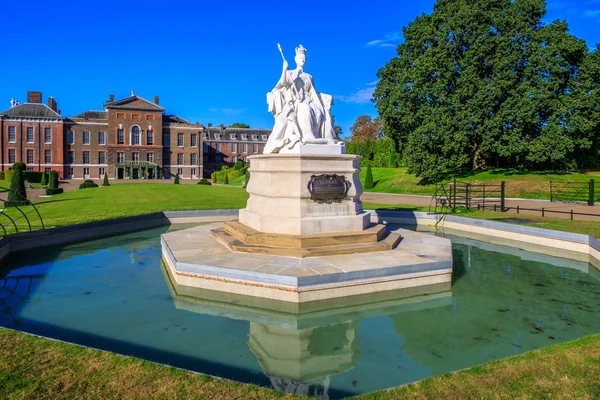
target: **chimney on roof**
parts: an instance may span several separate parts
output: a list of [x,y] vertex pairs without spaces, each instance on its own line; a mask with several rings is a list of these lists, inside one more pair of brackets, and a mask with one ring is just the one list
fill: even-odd
[[52,96],[51,95],[48,99],[48,107],[52,109],[54,112],[58,112],[57,108],[57,104],[55,100],[54,100]]
[[114,94],[110,94],[109,97],[109,102],[114,102]]
[[154,104],[159,105],[159,96],[154,96]]
[[219,127],[221,130],[225,129],[225,128],[224,124],[220,124]]
[[42,93],[37,91],[28,91],[28,98],[27,102],[30,103],[36,103],[41,104],[42,102]]

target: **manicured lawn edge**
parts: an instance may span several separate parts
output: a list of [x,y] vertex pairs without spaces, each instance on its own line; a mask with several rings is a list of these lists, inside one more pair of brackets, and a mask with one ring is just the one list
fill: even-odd
[[[293,398],[270,389],[207,376],[131,357],[40,337],[0,327],[0,398],[207,398],[248,399]],[[570,341],[457,372],[434,377],[400,387],[359,396],[356,399],[410,399],[527,398],[597,398],[600,394],[600,334]]]

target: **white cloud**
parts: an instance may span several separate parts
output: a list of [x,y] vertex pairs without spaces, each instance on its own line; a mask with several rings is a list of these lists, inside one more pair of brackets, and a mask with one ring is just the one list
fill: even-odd
[[237,115],[242,113],[246,111],[246,109],[245,108],[241,109],[223,108],[209,108],[209,111],[217,113],[220,113],[228,115]]
[[366,47],[378,47],[382,48],[389,47],[396,47],[402,37],[401,32],[396,32],[387,33],[383,38],[370,41],[365,44]]
[[365,85],[369,86],[373,86],[376,85],[379,81],[380,80],[377,80],[370,82]]
[[586,18],[594,19],[599,16],[600,16],[600,10],[586,10],[583,12],[583,16]]
[[362,104],[366,104],[371,102],[375,88],[376,87],[370,87],[365,89],[361,89],[354,93],[348,96],[338,95],[334,95],[334,98],[340,101],[345,103]]

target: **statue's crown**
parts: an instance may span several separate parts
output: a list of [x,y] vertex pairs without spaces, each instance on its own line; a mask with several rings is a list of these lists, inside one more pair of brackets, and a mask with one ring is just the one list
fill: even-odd
[[300,43],[299,47],[295,47],[296,55],[301,55],[299,54],[306,55],[306,50]]

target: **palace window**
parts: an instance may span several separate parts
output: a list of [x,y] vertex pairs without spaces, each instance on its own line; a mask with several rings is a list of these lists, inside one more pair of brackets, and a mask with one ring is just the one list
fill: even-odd
[[163,134],[163,147],[170,147],[170,134]]
[[105,173],[105,169],[104,167],[100,167],[99,170],[99,178],[104,178]]
[[177,165],[184,165],[184,154],[179,153],[178,155],[177,153]]
[[27,164],[33,164],[34,162],[34,151],[32,149],[28,149],[27,152]]
[[139,152],[133,152],[132,155],[132,161],[134,161],[138,162],[140,160],[139,157]]
[[182,133],[178,133],[177,136],[177,143],[178,147],[183,147],[184,145],[184,134]]
[[153,135],[153,130],[147,130],[147,145],[152,145],[154,144]]
[[52,151],[50,150],[46,150],[44,151],[44,155],[45,163],[47,164],[51,164],[52,162]]
[[44,129],[44,143],[49,144],[53,141],[52,140],[51,128],[47,127],[45,128]]
[[150,162],[154,162],[154,153],[151,152],[146,154],[147,156],[147,161]]
[[233,143],[232,146],[232,153],[237,153],[237,143]]
[[267,139],[267,135],[261,135],[263,141],[266,141]]
[[139,145],[140,143],[140,130],[138,126],[133,126],[131,129],[131,145]]
[[237,135],[235,134],[230,134],[230,138],[231,140],[235,140],[237,139]]
[[117,155],[117,163],[123,163],[124,161],[124,153],[122,152],[118,152]]
[[204,153],[208,153],[209,152],[209,148],[208,143],[203,143],[203,151]]
[[197,163],[197,154],[193,153],[190,156],[190,164],[192,165],[196,165]]
[[182,168],[178,168],[177,170],[177,174],[181,179],[183,176],[183,170]]
[[125,113],[117,113],[116,116],[117,119],[125,119]]
[[101,164],[106,164],[106,152],[102,151],[100,152],[98,152],[98,163]]
[[248,145],[245,143],[243,143],[242,146],[242,151],[243,153],[247,153],[248,149]]
[[88,151],[83,151],[83,164],[90,164],[90,152]]
[[86,145],[90,145],[90,132],[88,131],[84,131],[83,134],[83,144]]
[[242,134],[241,136],[242,140],[247,140],[247,135],[246,134]]
[[98,132],[98,144],[101,145],[105,145],[106,143],[106,137],[105,132]]
[[67,144],[72,145],[75,143],[74,138],[74,132],[72,130],[68,130],[67,133]]
[[8,141],[12,143],[16,142],[16,127],[14,126],[9,126],[8,129]]
[[117,144],[124,144],[124,130],[122,129],[118,129],[117,134]]
[[67,155],[66,160],[67,158],[67,164],[73,164],[74,162],[74,151],[67,151]]
[[27,127],[26,130],[26,139],[27,143],[33,143],[34,141],[34,134],[33,127]]
[[221,145],[222,144],[219,143],[215,144],[215,149],[217,153],[220,153],[221,151]]
[[9,149],[8,152],[8,161],[11,165],[12,164],[16,162],[16,150],[14,149]]
[[253,152],[254,154],[258,153],[258,144],[253,144]]
[[83,174],[85,179],[91,178],[90,177],[90,168],[88,167],[84,167],[83,170]]
[[197,147],[197,135],[195,134],[191,134],[190,143],[191,147]]

